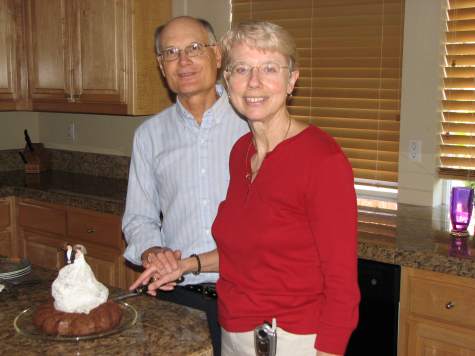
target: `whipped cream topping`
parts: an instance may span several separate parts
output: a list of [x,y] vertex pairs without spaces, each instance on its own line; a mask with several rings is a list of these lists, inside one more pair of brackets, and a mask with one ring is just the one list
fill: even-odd
[[84,313],[88,314],[91,310],[107,301],[109,292],[107,288],[95,278],[93,271],[87,263],[82,254],[74,260],[74,263],[67,265],[60,270],[58,275],[52,285],[52,295],[54,299],[54,306],[56,310],[71,313]]

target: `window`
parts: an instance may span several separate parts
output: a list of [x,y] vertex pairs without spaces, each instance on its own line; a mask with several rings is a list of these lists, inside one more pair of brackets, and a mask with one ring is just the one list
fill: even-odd
[[442,122],[440,164],[439,175],[443,178],[466,180],[475,179],[475,50],[475,0],[449,0],[447,14],[446,53],[444,88],[444,98],[442,108]]
[[333,136],[342,147],[351,162],[357,182],[367,185],[394,187],[397,183],[399,140],[399,128],[404,0],[232,0],[232,22],[236,23],[248,19],[267,20],[283,26],[295,37],[298,49],[300,68],[300,78],[289,106],[290,113],[294,119],[307,121],[318,126]]

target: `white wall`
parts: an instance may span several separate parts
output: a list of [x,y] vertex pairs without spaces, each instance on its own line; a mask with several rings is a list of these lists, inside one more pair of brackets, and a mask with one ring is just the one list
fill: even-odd
[[230,23],[230,0],[173,0],[173,6],[172,8],[173,16],[188,15],[205,19],[210,22],[213,27],[218,38],[224,34],[229,29]]
[[[443,78],[445,13],[446,0],[406,0],[405,13],[401,107],[400,145],[399,164],[399,191],[398,198],[399,202],[418,205],[435,206],[441,203],[441,182],[438,178],[437,170],[438,166],[440,122]],[[420,140],[422,144],[422,153],[420,162],[408,160],[408,149],[410,140]]]
[[25,146],[24,134],[24,130],[27,129],[29,135],[33,142],[39,142],[40,139],[39,134],[39,126],[38,113],[32,112],[0,112],[0,150],[13,149],[18,149]]

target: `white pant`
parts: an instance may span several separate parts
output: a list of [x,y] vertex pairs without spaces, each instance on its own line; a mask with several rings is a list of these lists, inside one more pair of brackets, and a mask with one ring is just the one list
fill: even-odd
[[[277,347],[276,356],[315,356],[316,354],[315,343],[317,334],[311,334],[301,335],[289,333],[277,326]],[[228,332],[222,328],[222,349],[221,356],[256,356],[254,345],[254,332]]]

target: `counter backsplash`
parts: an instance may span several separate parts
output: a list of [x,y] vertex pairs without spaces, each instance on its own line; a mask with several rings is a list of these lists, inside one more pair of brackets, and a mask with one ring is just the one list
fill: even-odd
[[[50,155],[51,170],[73,173],[77,173],[112,178],[123,179],[127,179],[130,161],[130,157],[99,154],[74,151],[70,151],[53,149],[47,149]],[[0,171],[22,170],[24,166],[18,153],[20,149],[12,150],[0,150]]]

